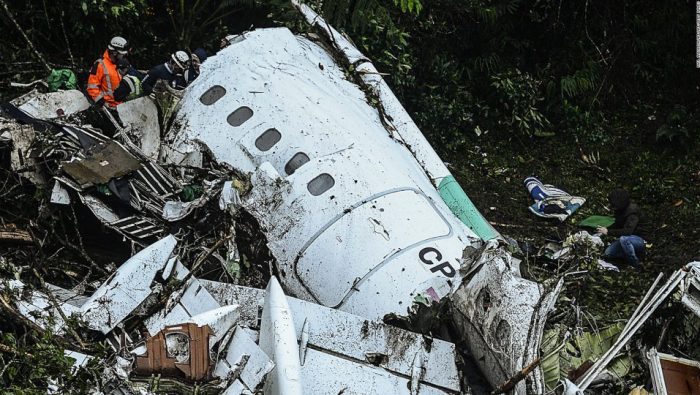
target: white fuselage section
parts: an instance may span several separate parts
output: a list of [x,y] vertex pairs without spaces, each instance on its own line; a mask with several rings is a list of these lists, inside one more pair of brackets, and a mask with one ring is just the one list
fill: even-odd
[[268,240],[268,246],[277,260],[282,283],[295,296],[371,318],[379,318],[388,313],[404,313],[418,294],[439,300],[461,281],[459,270],[464,247],[480,242],[478,237],[454,216],[443,202],[421,166],[406,146],[391,137],[381,122],[377,109],[370,105],[364,92],[346,78],[345,74],[323,47],[284,28],[252,31],[202,64],[201,75],[186,91],[168,137],[169,146],[161,155],[171,163],[201,165],[201,146],[206,147],[216,161],[251,174],[252,190],[244,199],[244,204],[260,223]]

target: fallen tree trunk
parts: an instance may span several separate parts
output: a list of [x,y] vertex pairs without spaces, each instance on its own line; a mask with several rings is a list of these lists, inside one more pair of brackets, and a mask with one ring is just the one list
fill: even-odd
[[6,227],[0,227],[0,241],[11,242],[28,243],[32,243],[33,241],[31,234],[27,231],[14,228]]

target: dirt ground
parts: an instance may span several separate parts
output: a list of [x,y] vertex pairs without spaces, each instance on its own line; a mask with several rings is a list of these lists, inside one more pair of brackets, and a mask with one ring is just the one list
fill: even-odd
[[[604,271],[581,262],[579,269],[588,270],[585,275],[566,280],[563,295],[592,317],[595,326],[609,325],[629,317],[659,272],[668,275],[690,261],[700,260],[700,238],[697,231],[700,221],[700,165],[696,156],[692,155],[692,144],[684,147],[657,144],[652,137],[630,133],[625,135],[616,131],[613,136],[597,142],[577,143],[574,136],[558,135],[550,138],[526,139],[493,135],[472,136],[470,147],[457,151],[440,153],[474,203],[499,232],[514,239],[531,250],[523,253],[521,268],[523,275],[542,281],[557,276],[556,269],[546,266],[547,261],[537,257],[536,252],[548,241],[563,240],[567,235],[580,230],[575,223],[591,215],[613,215],[606,207],[606,195],[611,188],[622,187],[630,190],[633,200],[640,204],[650,226],[652,247],[647,251],[640,270],[634,270],[620,262],[620,273]],[[650,319],[630,345],[636,364],[635,369],[640,381],[646,368],[641,353],[646,348],[654,346],[665,352],[700,360],[700,321],[681,306],[676,297],[672,297]],[[544,184],[551,184],[588,200],[577,212],[562,223],[537,217],[526,209],[532,202],[523,182],[527,176],[537,176]],[[664,327],[668,327],[664,339],[659,339]],[[558,310],[572,308],[559,303]]]

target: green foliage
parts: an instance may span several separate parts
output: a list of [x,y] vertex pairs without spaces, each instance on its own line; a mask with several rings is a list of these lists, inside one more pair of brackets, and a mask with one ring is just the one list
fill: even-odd
[[226,0],[222,1],[206,0],[189,1],[181,0],[169,0],[162,3],[162,4],[169,18],[174,35],[176,36],[178,45],[185,48],[189,48],[195,45],[199,46],[203,38],[210,35],[213,28],[227,17],[240,10],[247,7],[255,7],[256,0]]
[[499,116],[498,121],[506,125],[511,129],[527,136],[541,135],[549,132],[550,123],[544,115],[540,113],[536,105],[544,99],[539,93],[540,83],[530,75],[517,69],[513,69],[503,73],[496,74],[491,77],[491,85],[494,89],[494,93],[503,109],[502,112],[504,116]]
[[394,0],[394,4],[400,7],[401,11],[405,13],[405,12],[409,12],[414,13],[417,15],[420,13],[423,7],[420,0]]
[[561,103],[561,112],[563,120],[561,124],[562,128],[566,130],[570,133],[580,138],[581,141],[585,141],[591,143],[601,143],[605,141],[608,136],[605,133],[604,126],[608,123],[603,112],[597,109],[585,109],[585,107],[579,104],[575,104],[568,99],[563,99]]
[[598,68],[596,62],[589,62],[588,67],[580,70],[575,71],[575,73],[571,75],[561,77],[560,86],[562,96],[569,97],[569,98],[579,96],[593,92],[597,86],[598,72]]
[[[570,371],[579,367],[586,361],[594,361],[601,357],[614,343],[624,327],[624,323],[618,323],[596,333],[584,332],[575,336],[569,341],[559,353],[552,354],[542,362],[547,387],[551,390],[556,386],[560,379],[567,377]],[[629,373],[632,367],[632,359],[627,355],[623,355],[612,360],[607,368],[614,376],[623,377]],[[542,347],[542,354],[547,355],[555,351],[561,342],[559,338],[560,329],[556,328],[544,333]]]
[[690,137],[687,125],[689,120],[689,115],[685,106],[678,104],[672,107],[667,116],[664,124],[659,127],[656,132],[656,140],[659,141],[661,140],[672,141]]
[[85,393],[90,389],[96,384],[87,374],[80,380],[73,379],[72,368],[73,361],[64,355],[64,347],[56,342],[55,334],[47,332],[38,335],[38,337],[24,336],[19,337],[12,333],[0,333],[0,344],[3,348],[0,352],[0,385],[9,393],[45,393],[50,383],[57,387],[59,393]]

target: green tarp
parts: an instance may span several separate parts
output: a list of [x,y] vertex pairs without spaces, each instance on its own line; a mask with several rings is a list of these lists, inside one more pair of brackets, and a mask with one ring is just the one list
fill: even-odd
[[608,227],[614,223],[614,218],[609,216],[592,215],[579,222],[577,225],[580,227],[587,227],[591,228],[604,227]]
[[75,74],[71,70],[67,69],[52,69],[51,74],[46,78],[46,82],[49,87],[49,91],[54,92],[60,89],[68,90],[73,89],[77,89],[77,80]]

